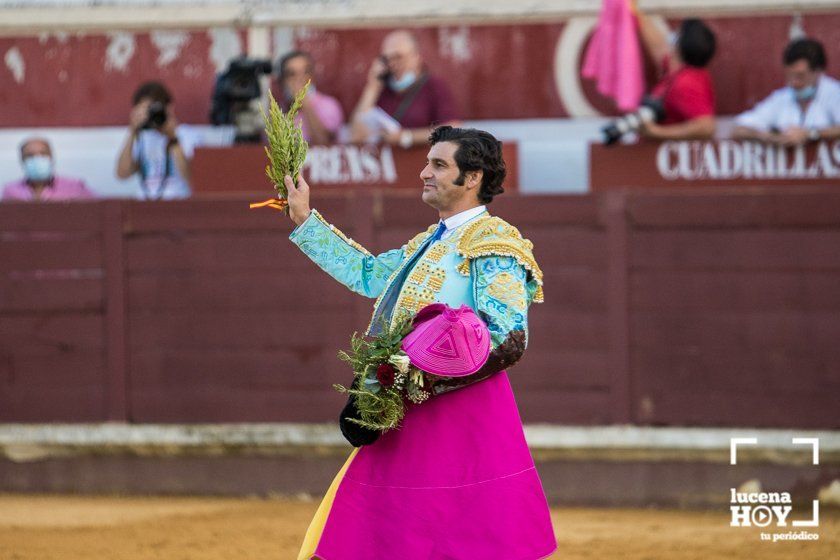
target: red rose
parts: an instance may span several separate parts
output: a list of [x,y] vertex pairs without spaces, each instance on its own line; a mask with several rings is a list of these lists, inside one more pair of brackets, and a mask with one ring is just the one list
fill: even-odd
[[381,386],[387,388],[391,387],[394,383],[396,371],[393,365],[389,363],[384,363],[377,367],[376,377]]

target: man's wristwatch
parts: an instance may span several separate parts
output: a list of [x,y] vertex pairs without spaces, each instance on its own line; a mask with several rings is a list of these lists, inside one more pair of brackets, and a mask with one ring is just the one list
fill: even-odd
[[819,130],[820,129],[812,128],[808,130],[808,140],[812,142],[815,142],[820,140],[821,138],[821,134]]
[[410,130],[403,130],[400,135],[399,141],[399,145],[403,148],[410,148],[413,144],[413,136]]

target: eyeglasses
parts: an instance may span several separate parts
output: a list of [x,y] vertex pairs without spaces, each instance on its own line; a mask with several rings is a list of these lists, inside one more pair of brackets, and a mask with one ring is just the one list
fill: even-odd
[[396,53],[384,54],[386,53],[381,54],[381,58],[387,63],[391,63],[398,62],[408,57],[409,53],[404,52],[400,53]]

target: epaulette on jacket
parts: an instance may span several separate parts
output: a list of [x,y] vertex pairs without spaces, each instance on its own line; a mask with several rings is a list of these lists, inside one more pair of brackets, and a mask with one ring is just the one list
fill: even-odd
[[[470,261],[478,257],[492,255],[512,257],[527,270],[529,274],[538,286],[534,298],[534,302],[543,302],[543,274],[533,255],[533,245],[531,241],[522,237],[518,229],[497,216],[483,216],[466,225],[457,243],[458,254],[465,259],[458,267],[460,274],[469,275]],[[428,231],[421,235],[428,235]],[[434,231],[433,226],[429,231]]]

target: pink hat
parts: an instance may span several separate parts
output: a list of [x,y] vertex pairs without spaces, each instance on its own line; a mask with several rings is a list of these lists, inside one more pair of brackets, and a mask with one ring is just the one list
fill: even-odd
[[458,309],[454,309],[443,303],[435,303],[427,306],[418,312],[413,321],[414,328],[403,340],[402,347],[413,365],[430,374],[449,377],[457,377],[469,375],[479,370],[487,360],[490,352],[490,335],[486,326],[470,307],[463,305]]

